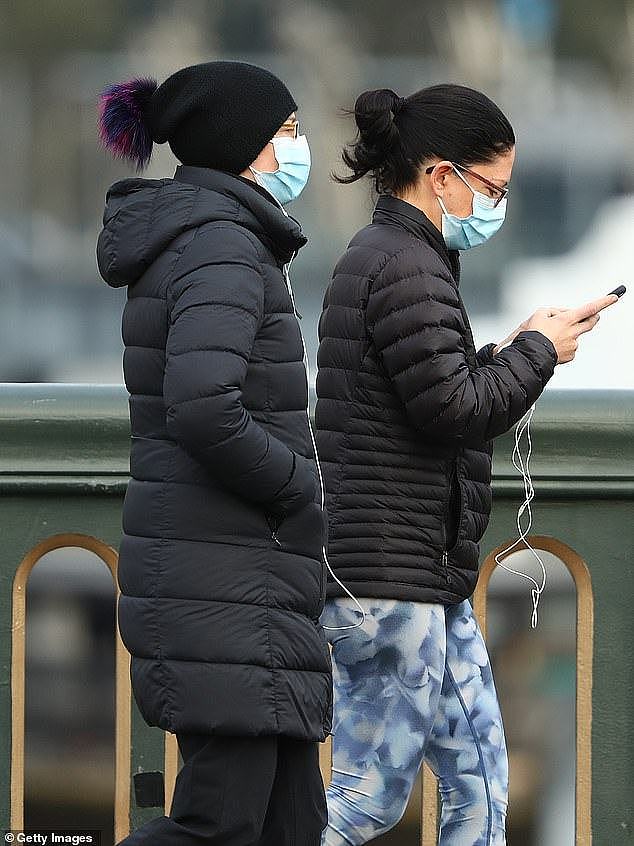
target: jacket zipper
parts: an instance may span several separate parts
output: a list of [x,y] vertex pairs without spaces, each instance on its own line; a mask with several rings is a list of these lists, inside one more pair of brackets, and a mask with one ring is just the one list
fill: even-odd
[[325,599],[326,587],[326,567],[324,562],[320,561],[321,566],[320,579],[320,598],[319,602],[320,606],[324,603]]
[[[448,570],[447,532],[446,531],[447,522],[451,503],[451,484],[450,487],[450,494],[445,514],[443,515],[442,532],[442,554],[441,559],[445,580],[448,584],[452,584],[452,578]],[[450,476],[451,481],[453,471],[453,464]]]
[[297,253],[298,252],[294,252],[291,257],[288,263],[283,265],[283,273],[285,280],[287,289],[292,302],[293,310],[295,315],[298,319],[302,319],[303,317],[296,307],[294,296],[291,285],[289,276],[290,266]]
[[[298,251],[293,252],[289,261],[283,264],[283,273],[295,316],[298,321],[297,324],[302,342],[307,389],[307,396],[309,395],[310,389],[307,360],[308,358],[299,320],[303,318],[296,305],[294,295],[290,279],[290,267],[292,262],[296,256]],[[319,467],[319,458],[316,447],[315,438],[310,419],[310,411],[308,406],[306,410],[308,420],[308,424],[314,449],[315,459],[318,469],[320,489],[323,510],[324,491],[322,486],[321,471]],[[320,596],[320,606],[325,597],[327,577],[326,576],[326,562],[321,559]],[[281,545],[274,531],[272,535],[274,541]],[[280,204],[280,207],[285,214],[289,216],[285,209]]]
[[[293,308],[295,315],[298,319],[302,319],[302,316],[297,309],[295,302],[291,284],[290,282],[289,273],[290,266],[299,251],[295,250],[292,254],[290,260],[286,263],[283,264],[283,272],[288,292],[291,298]],[[275,198],[273,198],[280,209],[286,217],[295,220],[295,218],[292,218],[281,203]]]
[[452,578],[448,571],[448,553],[445,549],[443,552],[442,559],[443,566],[445,570],[445,578],[448,584],[452,584]]
[[269,525],[271,541],[272,539],[278,546],[282,546],[277,536],[277,525],[275,528],[271,525],[271,521],[268,515],[265,516]]
[[452,578],[448,570],[448,554],[446,540],[446,532],[444,522],[443,524],[443,532],[442,530],[443,538],[443,548],[442,552],[441,561],[444,573],[444,577],[448,585],[452,583]]

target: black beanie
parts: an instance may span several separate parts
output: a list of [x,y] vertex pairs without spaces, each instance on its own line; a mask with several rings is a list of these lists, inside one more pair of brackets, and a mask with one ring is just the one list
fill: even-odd
[[208,167],[239,174],[249,166],[297,106],[286,86],[271,72],[249,63],[230,61],[213,61],[183,68],[166,79],[152,94],[143,113],[154,142],[161,143],[167,141],[175,156],[185,165]]

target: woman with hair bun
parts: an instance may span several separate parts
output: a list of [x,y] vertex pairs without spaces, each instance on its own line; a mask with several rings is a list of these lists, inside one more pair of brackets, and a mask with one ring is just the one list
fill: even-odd
[[426,760],[438,778],[442,807],[439,843],[443,846],[503,846],[508,796],[508,764],[503,725],[486,647],[469,599],[477,583],[479,545],[490,515],[492,441],[522,418],[543,391],[556,365],[573,360],[579,336],[596,326],[599,311],[619,299],[611,295],[576,309],[541,308],[501,342],[476,350],[459,288],[459,252],[485,243],[503,224],[515,154],[515,137],[508,119],[487,96],[471,88],[448,84],[425,88],[405,98],[388,89],[364,92],[353,108],[359,136],[342,156],[352,173],[337,180],[347,184],[369,175],[379,195],[371,222],[357,233],[338,262],[324,298],[319,327],[316,438],[324,476],[329,527],[328,557],[337,579],[329,579],[322,622],[331,636],[334,685],[333,766],[327,797],[329,822],[322,839],[323,846],[359,846],[393,827],[403,815],[421,763]]

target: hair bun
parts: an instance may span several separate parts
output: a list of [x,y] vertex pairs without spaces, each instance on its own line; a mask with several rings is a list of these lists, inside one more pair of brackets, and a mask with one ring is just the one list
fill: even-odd
[[383,89],[369,90],[359,95],[355,103],[354,112],[357,125],[360,131],[364,131],[366,129],[378,120],[385,119],[389,120],[395,103],[401,98],[391,89]]
[[152,133],[145,114],[149,101],[159,85],[155,79],[148,77],[136,78],[109,86],[99,95],[98,108],[99,115],[98,119],[99,135],[103,144],[116,157],[133,161],[138,172],[147,166],[151,157],[153,142]]
[[396,101],[400,99],[396,93],[390,89],[378,89],[364,92],[357,98],[354,109],[355,120],[358,128],[361,142],[370,158],[379,162],[383,160],[386,154],[394,145],[398,139],[398,129],[394,123],[393,107]]

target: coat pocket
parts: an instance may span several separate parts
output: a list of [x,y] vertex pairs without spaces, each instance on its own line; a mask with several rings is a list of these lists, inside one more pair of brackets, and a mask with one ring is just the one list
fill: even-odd
[[275,525],[271,518],[267,517],[272,528],[272,539],[277,546],[286,552],[302,555],[321,560],[326,531],[325,514],[319,503],[311,501],[298,510],[288,515]]
[[455,549],[459,541],[464,509],[464,495],[462,489],[459,466],[459,459],[457,456],[451,463],[448,504],[445,519],[445,551],[450,553]]

